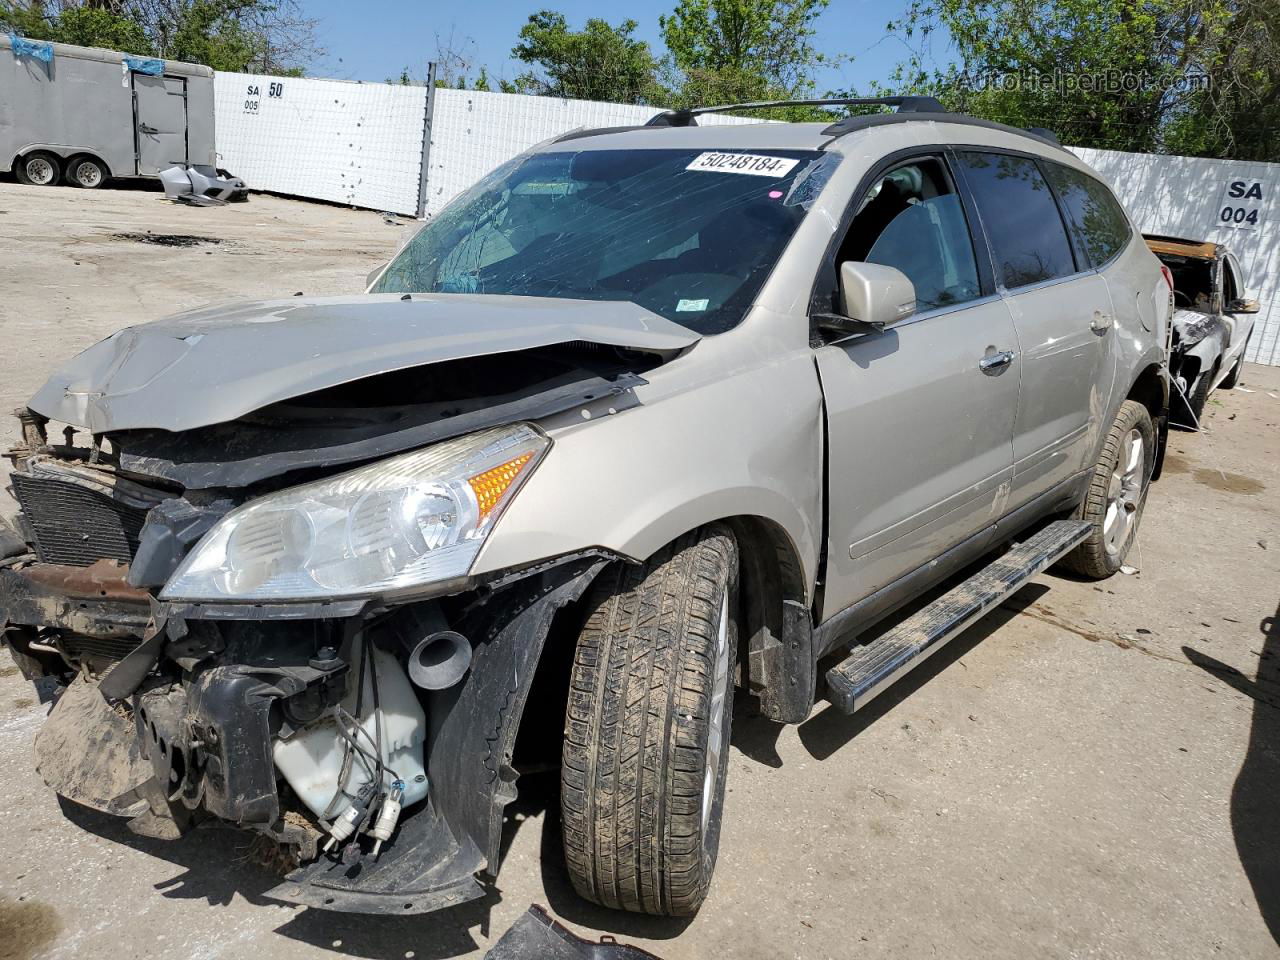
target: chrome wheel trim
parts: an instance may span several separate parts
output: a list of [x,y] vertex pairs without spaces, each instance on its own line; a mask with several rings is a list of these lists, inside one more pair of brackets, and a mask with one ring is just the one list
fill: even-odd
[[77,182],[86,187],[95,187],[102,182],[102,172],[96,163],[89,161],[83,161],[75,167],[74,176]]
[[49,161],[42,157],[35,157],[25,162],[25,170],[28,178],[34,185],[48,185],[54,180],[54,167]]
[[719,773],[719,768],[724,747],[725,709],[729,680],[729,658],[728,621],[729,617],[728,592],[726,587],[721,607],[714,654],[714,667],[709,715],[709,722],[702,802],[701,825],[702,835],[706,836]]
[[1127,433],[1122,442],[1109,486],[1106,511],[1103,520],[1103,539],[1106,552],[1112,556],[1118,556],[1124,548],[1137,521],[1137,515],[1145,484],[1145,442],[1140,431],[1134,428]]

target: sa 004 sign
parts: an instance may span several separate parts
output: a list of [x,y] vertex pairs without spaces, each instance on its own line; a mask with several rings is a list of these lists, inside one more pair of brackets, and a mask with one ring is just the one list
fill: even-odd
[[1232,180],[1227,182],[1217,214],[1217,222],[1222,226],[1244,229],[1255,229],[1266,220],[1267,207],[1272,189],[1272,185],[1259,180]]

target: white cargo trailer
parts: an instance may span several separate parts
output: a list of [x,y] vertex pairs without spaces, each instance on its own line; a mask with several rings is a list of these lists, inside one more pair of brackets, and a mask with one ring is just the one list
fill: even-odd
[[96,188],[109,178],[156,177],[173,166],[206,168],[211,176],[215,163],[213,70],[207,66],[134,57],[112,50],[22,40],[0,35],[0,170],[12,170],[22,182],[51,185],[64,181],[77,187]]

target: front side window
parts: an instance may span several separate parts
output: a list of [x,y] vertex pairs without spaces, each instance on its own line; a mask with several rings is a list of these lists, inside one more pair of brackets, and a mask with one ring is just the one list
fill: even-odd
[[1095,267],[1102,267],[1127,245],[1133,232],[1127,217],[1123,210],[1107,188],[1095,179],[1077,170],[1050,162],[1045,164],[1046,171],[1065,209],[1071,230],[1079,249],[1084,250]]
[[959,154],[994,257],[997,280],[1010,289],[1072,275],[1076,269],[1071,247],[1056,201],[1033,159],[1011,155],[967,152]]
[[756,153],[655,149],[651,150],[596,150],[532,154],[505,164],[448,205],[414,237],[371,290],[376,293],[434,292],[631,301],[700,333],[718,333],[735,325],[743,316],[831,172],[832,159],[815,151],[762,150]]
[[839,252],[837,263],[852,260],[891,266],[903,272],[915,286],[918,311],[931,310],[972,300],[981,293],[974,251],[960,199],[953,190],[939,160],[931,158],[909,162],[888,172],[863,196],[847,236]]
[[1228,255],[1222,262],[1223,276],[1222,288],[1223,310],[1235,300],[1244,296],[1238,281],[1238,265],[1233,256]]

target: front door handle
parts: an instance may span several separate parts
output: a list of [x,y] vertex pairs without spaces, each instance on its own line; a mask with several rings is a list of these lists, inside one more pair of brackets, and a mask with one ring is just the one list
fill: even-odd
[[158,129],[150,126],[145,123],[141,123],[138,128],[142,133],[151,135],[159,133]]
[[1013,360],[1015,356],[1015,352],[1006,350],[992,353],[981,358],[978,365],[982,372],[989,374],[995,374],[1003,371]]

